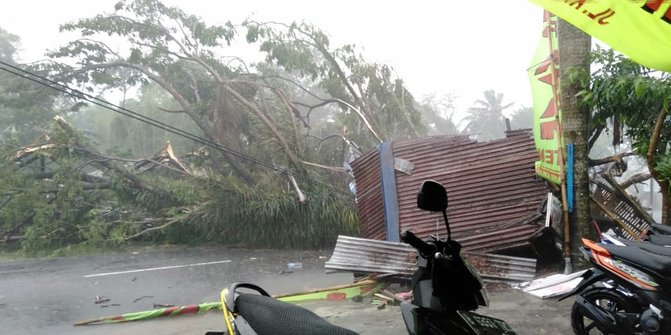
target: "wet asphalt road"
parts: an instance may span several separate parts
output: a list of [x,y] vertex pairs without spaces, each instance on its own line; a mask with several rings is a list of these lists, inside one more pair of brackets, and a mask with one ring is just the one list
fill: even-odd
[[[162,250],[140,251],[127,253],[81,257],[0,262],[0,335],[31,334],[199,334],[222,323],[218,313],[209,313],[204,323],[200,318],[178,317],[168,320],[96,326],[73,327],[73,322],[107,316],[153,309],[155,304],[174,305],[178,306],[218,301],[221,289],[236,281],[246,281],[256,283],[267,289],[271,294],[288,293],[352,282],[352,276],[347,274],[325,275],[323,265],[328,253],[296,251],[245,250],[218,248],[182,248],[173,247]],[[285,273],[288,262],[301,262],[303,268],[292,273]],[[96,297],[110,300],[96,305]]]
[[[210,312],[205,314],[171,317],[139,322],[73,327],[74,322],[108,316],[153,309],[155,304],[174,305],[178,306],[218,301],[221,289],[236,281],[244,281],[258,284],[273,294],[289,293],[352,283],[352,274],[324,274],[324,264],[331,251],[300,251],[250,250],[218,248],[193,248],[172,247],[156,250],[81,257],[0,262],[0,335],[26,334],[75,335],[203,334],[208,330],[222,330],[223,320],[219,312]],[[520,334],[571,334],[569,317],[572,301],[560,301],[542,300],[517,290],[490,291],[491,306],[477,312],[506,320]],[[353,330],[363,335],[381,334],[390,335],[407,334],[397,306],[379,310],[369,303],[320,301],[302,304],[331,322]],[[289,262],[302,262],[302,269],[289,273],[285,272]],[[110,300],[100,304],[95,304],[97,296]]]

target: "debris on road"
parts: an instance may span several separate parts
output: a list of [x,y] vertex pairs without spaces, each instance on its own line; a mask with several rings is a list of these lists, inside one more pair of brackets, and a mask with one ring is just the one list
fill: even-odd
[[302,269],[302,263],[288,263],[287,265],[287,269],[292,270],[298,269]]
[[105,296],[100,296],[96,295],[94,300],[94,304],[102,304],[106,303],[110,301],[110,298],[104,297]]
[[364,296],[372,294],[383,288],[385,284],[369,278],[350,284],[342,285],[326,288],[313,290],[297,293],[274,295],[273,297],[279,300],[287,302],[299,302],[315,300],[327,300],[329,295],[335,293],[344,294],[346,299],[350,299],[356,296]]
[[301,270],[302,268],[302,263],[288,263],[286,269],[279,272],[279,274],[288,274],[292,273],[296,270]]
[[398,303],[395,298],[390,297],[381,293],[375,293],[374,296],[374,301],[377,300],[378,300],[385,304],[393,305],[397,305]]
[[147,298],[153,298],[153,296],[142,296],[138,298],[137,298],[132,301],[134,303],[136,303],[141,300]]
[[[388,274],[408,279],[416,269],[416,253],[415,249],[404,243],[361,238],[339,235],[332,257],[325,264],[327,273],[343,271],[358,274]],[[464,252],[463,256],[476,268],[485,282],[501,282],[510,283],[530,281],[534,279],[536,270],[536,260],[532,258],[525,258],[483,253]]]
[[153,308],[170,308],[175,306],[176,305],[168,304],[153,304]]
[[212,310],[220,310],[221,306],[221,303],[203,303],[205,304],[183,306],[179,307],[168,307],[145,311],[122,314],[123,315],[103,317],[96,319],[76,322],[73,326],[78,326],[99,324],[117,323],[152,319],[159,317],[187,314],[203,313]]
[[[371,296],[383,289],[385,284],[372,279],[366,279],[355,283],[296,293],[277,295],[272,296],[281,301],[293,303],[322,300],[328,300],[341,301],[358,297]],[[155,309],[146,311],[136,312],[115,316],[109,316],[91,320],[79,321],[73,325],[77,326],[112,323],[147,320],[159,317],[201,313],[213,310],[217,311],[221,310],[221,302],[212,302],[195,305],[179,306],[154,304]],[[134,300],[137,301],[140,299],[153,296],[144,296]],[[105,297],[96,296],[97,299]]]
[[347,296],[345,293],[336,292],[328,294],[326,299],[330,301],[342,301],[346,300]]

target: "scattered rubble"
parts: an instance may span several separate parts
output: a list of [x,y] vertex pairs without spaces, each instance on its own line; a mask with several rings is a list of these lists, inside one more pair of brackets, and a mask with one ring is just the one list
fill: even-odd
[[[408,279],[416,269],[416,253],[415,249],[403,243],[353,237],[341,235],[338,238],[332,257],[325,264],[327,273],[343,271],[365,276],[383,274]],[[487,282],[515,283],[533,280],[536,272],[536,260],[531,258],[525,258],[482,253],[473,253],[463,252],[464,257],[479,271],[482,278]]]

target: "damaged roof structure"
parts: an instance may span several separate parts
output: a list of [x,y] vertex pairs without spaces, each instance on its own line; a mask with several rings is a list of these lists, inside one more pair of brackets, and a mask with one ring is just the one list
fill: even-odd
[[437,181],[446,187],[449,199],[448,208],[452,237],[460,241],[465,251],[473,252],[496,253],[529,246],[529,238],[542,230],[545,217],[544,208],[548,191],[546,184],[535,176],[534,165],[537,155],[531,130],[508,131],[505,138],[486,142],[478,142],[466,136],[441,136],[385,143],[351,163],[356,184],[357,206],[363,237],[376,240],[399,241],[400,230],[411,230],[419,236],[426,236],[437,233],[442,237],[447,233],[441,218],[434,213],[425,212],[416,207],[416,195],[422,181],[429,179]]

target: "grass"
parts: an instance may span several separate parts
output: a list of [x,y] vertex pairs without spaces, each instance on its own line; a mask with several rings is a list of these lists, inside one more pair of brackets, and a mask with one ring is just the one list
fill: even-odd
[[108,247],[98,247],[89,245],[84,243],[51,250],[44,250],[27,252],[15,247],[0,246],[0,262],[4,262],[21,260],[47,258],[70,257],[89,256],[114,253],[135,252],[133,251],[143,252],[159,250],[168,247],[173,247],[173,245],[159,244],[154,244],[141,242],[130,243],[117,247],[112,248]]

